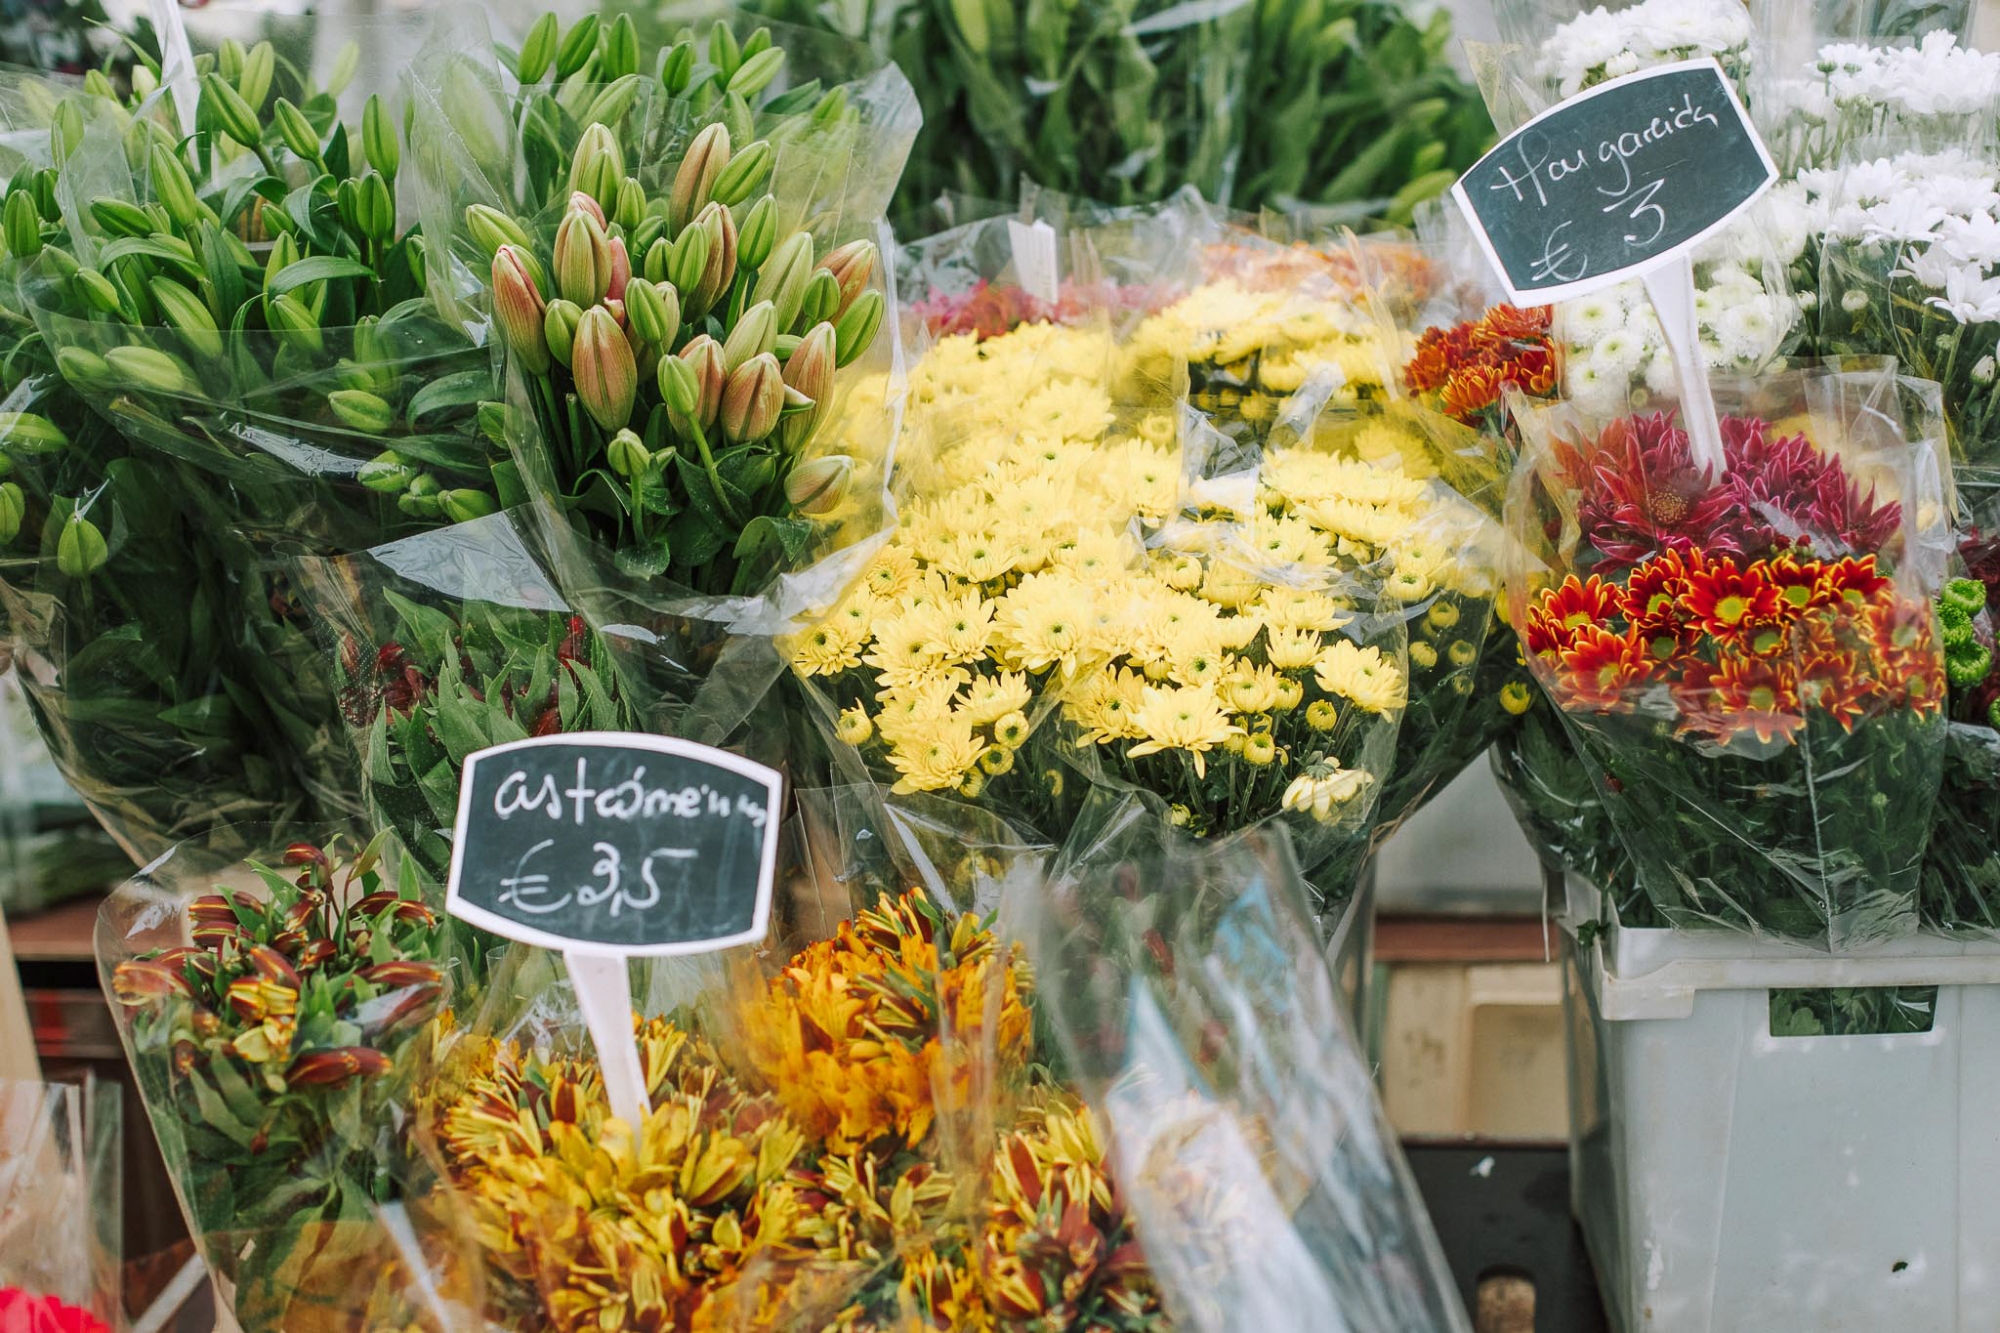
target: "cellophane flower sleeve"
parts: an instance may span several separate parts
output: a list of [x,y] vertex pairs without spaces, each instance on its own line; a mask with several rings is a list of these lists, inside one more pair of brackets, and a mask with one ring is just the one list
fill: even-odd
[[[220,857],[196,843],[177,847],[115,891],[100,910],[96,942],[100,976],[192,1239],[214,1279],[225,1328],[338,1330],[402,1325],[370,1317],[412,1294],[413,1266],[425,1270],[402,1236],[408,1112],[419,1069],[449,1018],[442,1012],[444,931],[426,897],[437,891],[389,841],[265,844],[256,829],[236,829]],[[255,860],[238,859],[243,844],[269,848]]]
[[1175,1327],[1201,1329],[1462,1330],[1468,1325],[1434,1235],[1342,1015],[1286,835],[1271,826],[1217,842],[1199,844],[1176,831],[1141,797],[1106,792],[1093,795],[1046,888],[1009,895],[1002,917],[1025,938],[1040,987],[1043,1019],[1056,1035],[1064,1066],[1103,1123],[1111,1146],[1109,1163]]
[[1984,932],[2000,929],[2000,708],[2000,671],[1996,671],[1994,613],[2000,606],[2000,541],[1976,528],[1960,541],[1963,575],[1947,581],[1937,600],[1950,696],[1950,717],[1936,817],[1925,861],[1922,905],[1927,925]]
[[1912,407],[1892,365],[1810,367],[1765,379],[1715,382],[1724,445],[1720,470],[1704,472],[1676,416],[1667,412],[1594,420],[1569,405],[1519,415],[1529,441],[1508,501],[1510,614],[1532,667],[1594,775],[1608,816],[1634,862],[1649,922],[1764,932],[1837,949],[1915,929],[1919,875],[1945,742],[1944,658],[1931,601],[1950,549],[1936,423]]
[[75,1084],[0,1079],[0,1326],[29,1330],[58,1329],[86,1333],[109,1333],[122,1323],[121,1220],[121,1100],[116,1090],[89,1080]]

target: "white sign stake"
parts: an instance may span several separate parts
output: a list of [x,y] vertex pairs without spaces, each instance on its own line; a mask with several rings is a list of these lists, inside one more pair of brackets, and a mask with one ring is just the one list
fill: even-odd
[[1723,472],[1725,461],[1718,416],[1711,391],[1695,305],[1695,288],[1691,256],[1684,251],[1665,265],[1649,270],[1641,278],[1659,319],[1666,342],[1674,360],[1681,390],[1681,417],[1689,436],[1692,458],[1703,475],[1712,478]]
[[633,1026],[628,962],[625,957],[565,950],[564,957],[579,1004],[598,1054],[611,1111],[637,1130],[651,1110]]

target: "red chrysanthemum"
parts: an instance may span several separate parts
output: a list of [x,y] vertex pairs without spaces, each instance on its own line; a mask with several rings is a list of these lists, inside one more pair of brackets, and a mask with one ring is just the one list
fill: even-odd
[[1857,557],[1850,556],[1820,564],[1820,579],[1827,601],[1858,607],[1879,600],[1892,589],[1891,581],[1879,572],[1875,555]]
[[1611,568],[1628,567],[1666,550],[1685,552],[1701,545],[1712,552],[1743,554],[1743,542],[1729,492],[1695,467],[1685,432],[1675,429],[1666,413],[1622,419],[1609,425],[1595,442],[1572,447],[1570,453],[1584,473],[1578,514],[1583,536]]
[[1623,597],[1619,587],[1594,575],[1583,581],[1571,574],[1558,587],[1544,591],[1539,601],[1528,609],[1526,616],[1527,641],[1530,651],[1539,654],[1557,653],[1572,644],[1579,630],[1592,625],[1602,627],[1610,618],[1622,612]]
[[1608,711],[1631,707],[1633,692],[1651,678],[1654,667],[1644,645],[1634,635],[1616,633],[1592,624],[1579,628],[1570,644],[1558,655],[1560,687],[1566,702],[1593,710]]
[[1710,699],[1704,727],[1723,745],[1745,735],[1754,735],[1759,742],[1790,741],[1805,725],[1795,681],[1782,658],[1751,657],[1731,654],[1719,660],[1707,681]]
[[1635,568],[1626,582],[1623,612],[1634,633],[1658,659],[1692,647],[1699,633],[1682,602],[1689,587],[1689,571],[1705,567],[1699,550],[1684,556],[1677,552],[1668,552]]
[[1781,595],[1768,579],[1762,561],[1739,568],[1733,559],[1725,557],[1690,574],[1680,603],[1701,631],[1725,645],[1756,652],[1771,652],[1779,645],[1771,637],[1781,629]]
[[1855,724],[1867,715],[1878,692],[1872,681],[1860,674],[1855,657],[1850,653],[1817,652],[1807,656],[1800,663],[1797,675],[1799,697],[1804,704],[1834,719],[1846,731],[1851,732]]

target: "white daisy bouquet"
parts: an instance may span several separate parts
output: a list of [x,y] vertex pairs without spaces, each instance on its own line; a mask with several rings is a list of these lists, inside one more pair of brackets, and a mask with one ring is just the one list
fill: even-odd
[[1756,28],[1743,0],[1642,0],[1583,8],[1550,0],[1500,0],[1494,5],[1502,38],[1534,52],[1528,86],[1538,99],[1536,110],[1604,82],[1653,66],[1713,56],[1740,85],[1753,69]]
[[1801,60],[1761,72],[1752,95],[1759,128],[1781,170],[1789,172],[1832,165],[1850,156],[1856,146],[1891,137],[1933,149],[1951,146],[1990,146],[1993,139],[1992,111],[2000,100],[2000,55],[1962,46],[1956,33],[1934,29],[1909,46],[1845,41],[1820,44]]

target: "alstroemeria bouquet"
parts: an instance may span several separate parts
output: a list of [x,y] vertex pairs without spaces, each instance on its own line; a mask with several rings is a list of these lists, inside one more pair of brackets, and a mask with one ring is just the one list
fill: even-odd
[[440,1002],[442,928],[420,895],[414,864],[406,861],[390,883],[380,837],[355,854],[300,843],[284,851],[282,869],[250,861],[209,893],[194,894],[179,886],[197,852],[179,850],[115,893],[99,916],[99,959],[103,982],[193,1238],[240,1328],[355,1328],[394,1249],[375,1209],[398,1196],[398,1111],[408,1103],[414,1067]]
[[1838,947],[1915,929],[1917,882],[1943,748],[1944,661],[1925,588],[1925,535],[1935,536],[1943,510],[1927,450],[1880,429],[1898,420],[1893,372],[1823,370],[1745,387],[1776,402],[1789,391],[1818,410],[1796,417],[1724,416],[1722,467],[1707,473],[1672,415],[1633,416],[1594,426],[1564,408],[1523,417],[1534,443],[1509,499],[1509,524],[1527,560],[1512,581],[1512,615],[1531,665],[1597,780],[1605,808],[1636,865],[1640,896],[1620,907],[1626,920],[1762,931]]

